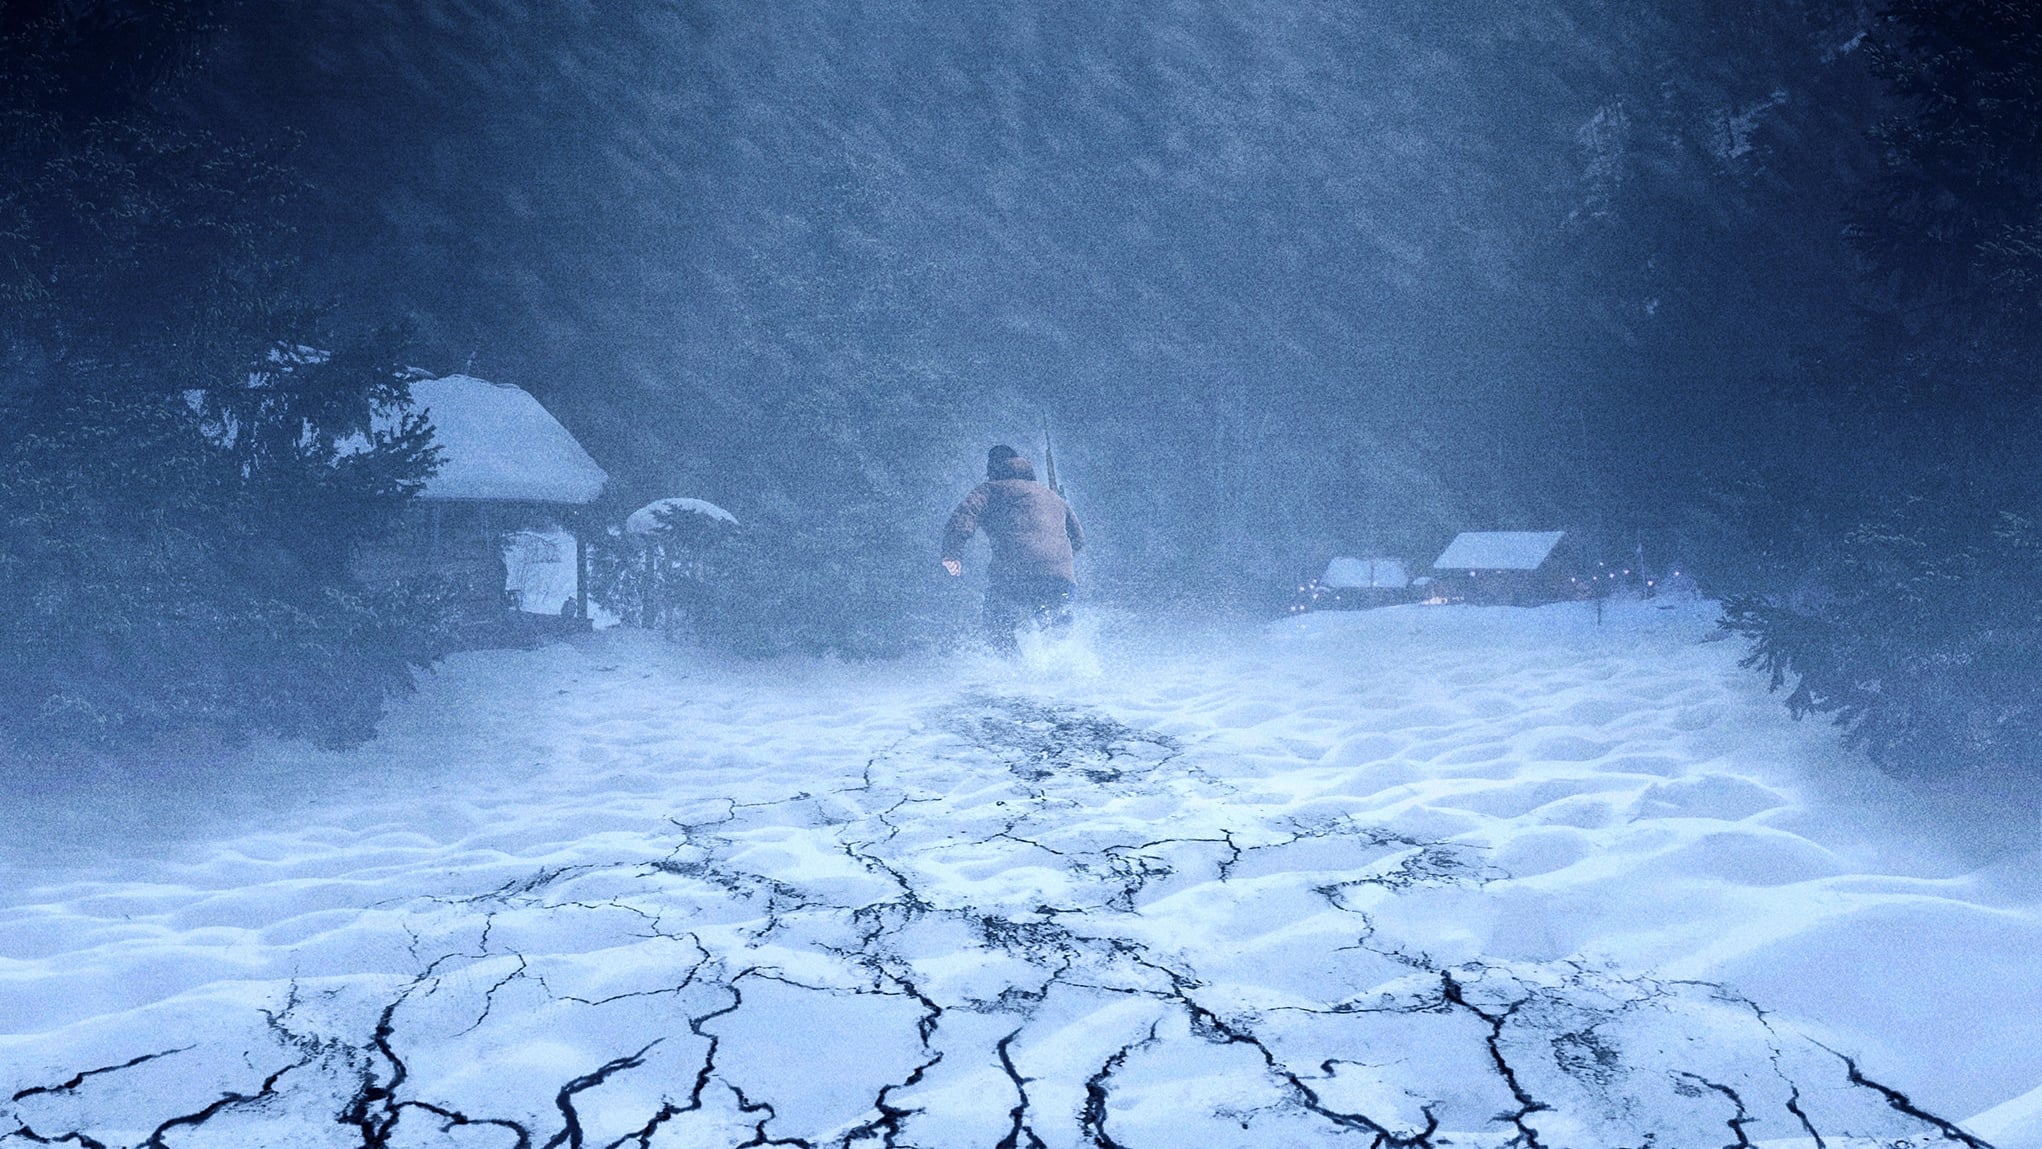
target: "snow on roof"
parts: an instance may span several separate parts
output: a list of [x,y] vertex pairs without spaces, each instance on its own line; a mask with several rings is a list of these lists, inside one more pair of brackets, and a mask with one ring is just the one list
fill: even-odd
[[650,534],[660,529],[662,514],[691,513],[735,526],[738,522],[733,515],[719,506],[701,499],[674,497],[657,500],[638,509],[625,519],[625,529],[632,534]]
[[598,498],[608,477],[565,428],[530,394],[516,387],[460,374],[410,383],[413,407],[429,415],[444,464],[425,486],[422,498],[438,500],[493,500],[584,505]]
[[1433,564],[1435,569],[1492,570],[1537,570],[1544,562],[1566,532],[1464,532],[1458,535]]
[[1332,559],[1320,579],[1321,585],[1331,588],[1401,588],[1410,585],[1410,578],[1402,560],[1390,558],[1374,558],[1368,559],[1340,556]]

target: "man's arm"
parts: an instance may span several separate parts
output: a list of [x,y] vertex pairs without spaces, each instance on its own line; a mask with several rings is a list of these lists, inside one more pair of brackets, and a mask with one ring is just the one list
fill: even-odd
[[1074,553],[1083,550],[1085,543],[1085,538],[1082,526],[1073,511],[1066,502],[1065,528]]
[[989,490],[985,483],[976,488],[958,505],[945,528],[941,557],[944,568],[953,576],[961,574],[963,552],[966,544],[977,529],[978,518],[988,504]]

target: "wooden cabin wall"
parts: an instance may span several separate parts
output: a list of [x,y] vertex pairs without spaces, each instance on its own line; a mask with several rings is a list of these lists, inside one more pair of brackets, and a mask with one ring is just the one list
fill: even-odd
[[420,500],[385,539],[360,547],[353,559],[356,575],[371,586],[435,583],[448,589],[454,596],[459,625],[478,646],[523,639],[536,620],[521,613],[506,586],[508,573],[503,553],[506,536],[519,530],[540,529],[572,519],[572,508],[504,502]]

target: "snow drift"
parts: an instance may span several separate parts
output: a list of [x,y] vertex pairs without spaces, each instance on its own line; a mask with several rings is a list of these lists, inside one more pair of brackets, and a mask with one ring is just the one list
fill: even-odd
[[529,652],[462,655],[393,718],[379,744],[341,755],[265,746],[177,791],[81,781],[18,794],[8,813],[8,908],[0,912],[0,1060],[12,1085],[0,1143],[539,1145],[1311,1145],[1958,1144],[2042,1145],[2033,1090],[2042,1082],[2042,918],[2029,820],[1912,797],[1842,757],[1824,727],[1792,724],[1715,635],[1706,603],[1593,610],[1575,603],[1531,611],[1421,607],[1300,617],[1247,635],[1102,640],[1096,676],[1047,675],[988,662],[723,664],[623,631]]

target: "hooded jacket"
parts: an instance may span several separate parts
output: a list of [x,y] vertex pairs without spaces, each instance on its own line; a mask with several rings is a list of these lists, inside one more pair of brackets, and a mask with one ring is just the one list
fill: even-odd
[[991,576],[995,582],[1029,578],[1058,578],[1074,582],[1073,555],[1085,545],[1082,528],[1065,500],[1037,480],[1029,460],[1018,456],[989,463],[988,480],[973,490],[957,507],[945,529],[942,558],[961,561],[966,542],[982,527],[993,549]]

